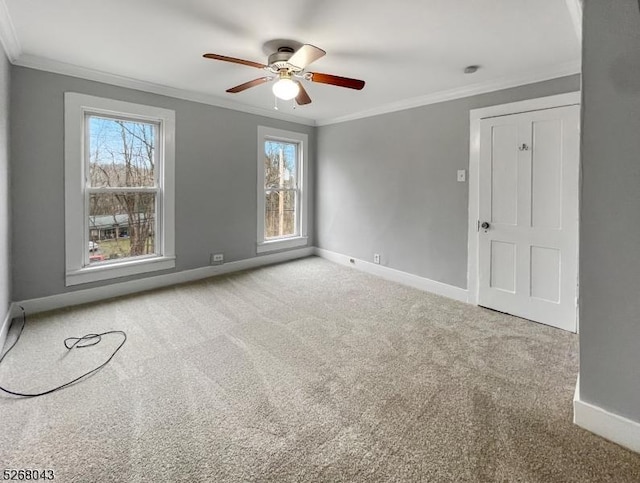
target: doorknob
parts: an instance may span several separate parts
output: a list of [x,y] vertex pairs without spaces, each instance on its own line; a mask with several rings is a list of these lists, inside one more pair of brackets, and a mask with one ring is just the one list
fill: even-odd
[[491,226],[490,225],[487,221],[481,223],[481,228],[486,230],[487,229]]

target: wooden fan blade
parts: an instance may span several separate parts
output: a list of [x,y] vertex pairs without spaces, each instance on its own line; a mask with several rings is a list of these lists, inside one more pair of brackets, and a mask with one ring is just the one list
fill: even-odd
[[311,73],[311,80],[314,82],[322,83],[344,87],[353,89],[360,90],[364,87],[365,81],[361,80],[337,76],[328,74],[319,73]]
[[306,105],[311,103],[312,102],[307,92],[304,88],[301,82],[298,82],[299,87],[300,89],[298,94],[295,99],[297,104],[300,105]]
[[325,51],[319,48],[309,44],[305,44],[298,49],[288,61],[288,63],[301,69],[305,68],[313,62],[324,56],[326,53]]
[[224,61],[234,63],[240,64],[261,69],[267,67],[266,65],[251,61],[215,54],[207,53],[202,56],[205,58]]
[[269,77],[262,77],[236,86],[226,90],[226,92],[231,93],[238,93],[250,88],[260,85],[267,82],[272,79]]

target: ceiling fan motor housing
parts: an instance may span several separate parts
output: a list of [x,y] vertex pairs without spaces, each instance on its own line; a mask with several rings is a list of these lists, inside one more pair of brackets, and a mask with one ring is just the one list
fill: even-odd
[[287,69],[293,71],[298,71],[302,70],[288,63],[288,60],[293,56],[294,52],[293,48],[287,47],[280,47],[277,52],[271,54],[268,58],[268,66],[277,71],[281,69]]

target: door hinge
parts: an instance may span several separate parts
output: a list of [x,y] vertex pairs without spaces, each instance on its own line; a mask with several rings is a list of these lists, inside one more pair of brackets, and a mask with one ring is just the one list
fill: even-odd
[[480,228],[480,220],[477,220],[477,232],[479,232]]

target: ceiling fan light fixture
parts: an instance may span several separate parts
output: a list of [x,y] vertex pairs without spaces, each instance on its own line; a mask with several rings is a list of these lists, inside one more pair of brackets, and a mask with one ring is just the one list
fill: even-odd
[[[327,53],[323,50],[310,44],[304,44],[296,48],[286,45],[278,45],[277,51],[268,56],[268,64],[263,64],[247,60],[211,53],[202,54],[204,58],[248,66],[260,69],[270,74],[230,88],[225,91],[233,95],[274,80],[271,75],[277,75],[276,82],[272,86],[272,90],[275,97],[276,107],[278,98],[286,101],[294,99],[296,104],[302,106],[310,104],[312,101],[301,80],[358,90],[362,90],[366,82],[362,80],[315,72],[309,72],[305,70],[310,64],[321,58]],[[300,45],[296,42],[277,39],[264,45],[285,42]]]
[[282,100],[290,100],[296,97],[300,90],[299,84],[287,77],[283,77],[273,84],[272,91],[276,97]]

